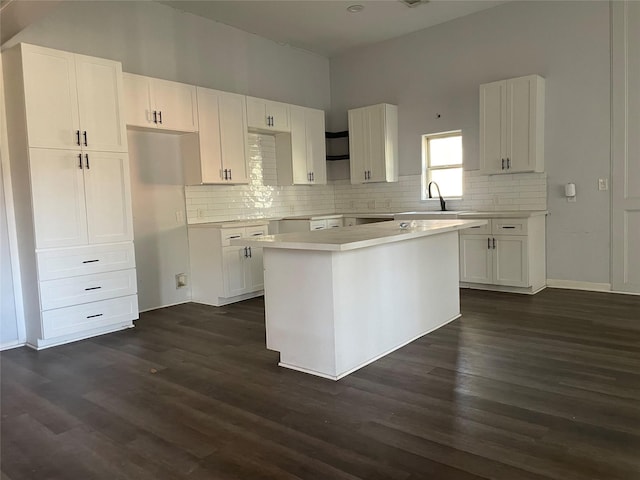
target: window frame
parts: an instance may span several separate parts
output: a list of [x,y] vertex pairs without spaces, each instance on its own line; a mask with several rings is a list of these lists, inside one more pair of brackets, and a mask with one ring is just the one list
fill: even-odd
[[422,135],[422,182],[423,186],[422,191],[422,200],[427,201],[433,200],[433,198],[429,198],[427,191],[428,185],[431,180],[431,170],[444,170],[456,168],[461,168],[463,172],[462,184],[461,185],[462,194],[459,196],[443,196],[443,198],[453,200],[462,199],[464,195],[464,154],[462,154],[460,163],[434,166],[431,166],[430,145],[430,140],[453,137],[459,137],[462,143],[462,130],[451,131]]

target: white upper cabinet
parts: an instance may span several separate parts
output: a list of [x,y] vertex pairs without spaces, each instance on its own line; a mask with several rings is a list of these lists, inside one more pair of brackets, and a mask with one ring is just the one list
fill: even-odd
[[482,172],[489,174],[528,172],[544,172],[544,79],[536,75],[522,77],[480,85],[480,168]]
[[349,151],[351,180],[352,184],[376,182],[398,182],[398,147],[397,106],[386,104],[376,105],[349,110]]
[[26,44],[21,45],[28,141],[30,147],[76,149],[123,152],[127,150],[126,132],[122,119],[122,72],[120,63]]
[[278,184],[284,185],[301,184],[305,185],[326,184],[327,179],[326,170],[325,124],[324,111],[299,106],[289,105],[291,131],[290,135],[284,134],[276,135],[277,166]]
[[191,85],[132,74],[124,72],[124,89],[126,120],[126,124],[130,126],[159,129],[177,132],[198,132],[196,97],[196,87]]
[[[245,96],[220,91],[197,87],[197,103],[199,131],[198,138],[183,138],[183,158],[185,169],[185,181],[186,185],[209,184],[237,184],[248,183],[247,166],[248,153],[246,109]],[[199,149],[193,149],[195,139]],[[191,148],[188,152],[185,148]]]
[[291,128],[290,124],[289,111],[290,106],[288,104],[261,99],[253,97],[246,97],[247,103],[247,116],[249,129],[256,131],[271,132],[290,132]]

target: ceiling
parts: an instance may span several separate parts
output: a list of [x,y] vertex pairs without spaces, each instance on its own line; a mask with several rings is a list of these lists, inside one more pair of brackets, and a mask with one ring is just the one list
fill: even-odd
[[[338,55],[349,49],[393,38],[505,3],[505,0],[434,0],[410,8],[398,0],[353,0],[349,1],[335,0],[243,0],[221,1],[185,0],[158,0],[163,3],[179,10],[220,22],[274,41],[330,57]],[[355,4],[363,5],[362,11],[355,13],[348,12],[347,7]]]
[[[505,3],[505,0],[432,0],[410,8],[399,0],[239,0],[156,0],[178,10],[214,20],[283,44],[313,52],[328,57],[336,56],[349,49],[393,38]],[[4,43],[25,27],[41,18],[54,8],[69,0],[0,0],[0,43]],[[349,13],[347,7],[355,4],[364,6],[361,12]]]

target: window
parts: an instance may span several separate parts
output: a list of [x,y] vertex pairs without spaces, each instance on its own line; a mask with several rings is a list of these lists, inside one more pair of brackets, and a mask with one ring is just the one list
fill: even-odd
[[[461,131],[456,131],[436,134],[423,135],[423,186],[422,199],[428,199],[427,187],[430,182],[435,182],[438,186],[443,197],[462,197],[463,182],[462,137]],[[437,196],[436,189],[432,188],[433,195]]]

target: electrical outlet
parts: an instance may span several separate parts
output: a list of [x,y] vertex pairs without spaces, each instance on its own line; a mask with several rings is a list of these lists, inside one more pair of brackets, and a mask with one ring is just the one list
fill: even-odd
[[187,286],[187,275],[184,273],[180,273],[175,275],[176,285],[176,289],[182,288]]
[[608,179],[606,178],[599,178],[598,181],[598,190],[600,191],[604,191],[608,190]]

